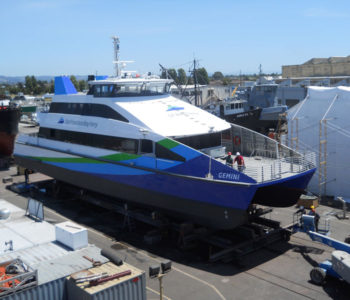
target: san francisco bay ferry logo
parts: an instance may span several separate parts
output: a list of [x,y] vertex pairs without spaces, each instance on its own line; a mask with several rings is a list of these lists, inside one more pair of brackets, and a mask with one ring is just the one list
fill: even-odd
[[184,107],[180,107],[176,106],[168,105],[168,107],[167,111],[173,111],[184,110]]

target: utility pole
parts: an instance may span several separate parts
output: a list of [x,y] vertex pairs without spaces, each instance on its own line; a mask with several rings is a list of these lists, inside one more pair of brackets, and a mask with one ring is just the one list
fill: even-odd
[[194,66],[193,73],[194,83],[195,99],[195,106],[198,106],[198,100],[197,85],[197,81],[196,66],[196,61],[195,58],[193,62]]

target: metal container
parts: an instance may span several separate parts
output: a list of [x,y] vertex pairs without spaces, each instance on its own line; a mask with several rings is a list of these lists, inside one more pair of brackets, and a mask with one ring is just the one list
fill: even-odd
[[68,300],[107,300],[111,299],[132,300],[141,300],[146,299],[146,284],[145,273],[142,271],[125,263],[121,266],[117,266],[110,262],[106,263],[106,264],[86,270],[90,275],[106,273],[109,275],[120,273],[130,270],[131,274],[120,278],[107,281],[94,286],[90,286],[88,281],[80,282],[79,283],[73,278],[79,278],[79,274],[75,274],[67,278],[67,288]]

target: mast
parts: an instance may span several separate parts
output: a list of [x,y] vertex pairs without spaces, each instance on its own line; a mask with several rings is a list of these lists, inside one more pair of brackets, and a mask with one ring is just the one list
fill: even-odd
[[115,73],[116,77],[120,77],[119,60],[119,47],[120,41],[118,37],[116,36],[112,36],[112,38],[114,46],[114,55]]
[[262,84],[262,66],[260,63],[259,68],[259,84]]
[[197,85],[197,81],[196,66],[196,61],[195,58],[193,62],[194,64],[193,72],[194,84],[195,100],[195,106],[198,106],[198,100]]

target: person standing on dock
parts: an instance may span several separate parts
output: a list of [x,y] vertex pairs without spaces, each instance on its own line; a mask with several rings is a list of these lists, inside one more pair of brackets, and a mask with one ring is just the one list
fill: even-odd
[[237,162],[238,167],[238,171],[241,172],[243,172],[244,168],[245,170],[245,165],[243,157],[238,151],[236,154],[236,156],[233,163]]
[[316,213],[315,206],[313,205],[311,205],[309,215],[314,216],[315,227],[315,231],[318,232],[318,227],[320,216],[317,212]]

